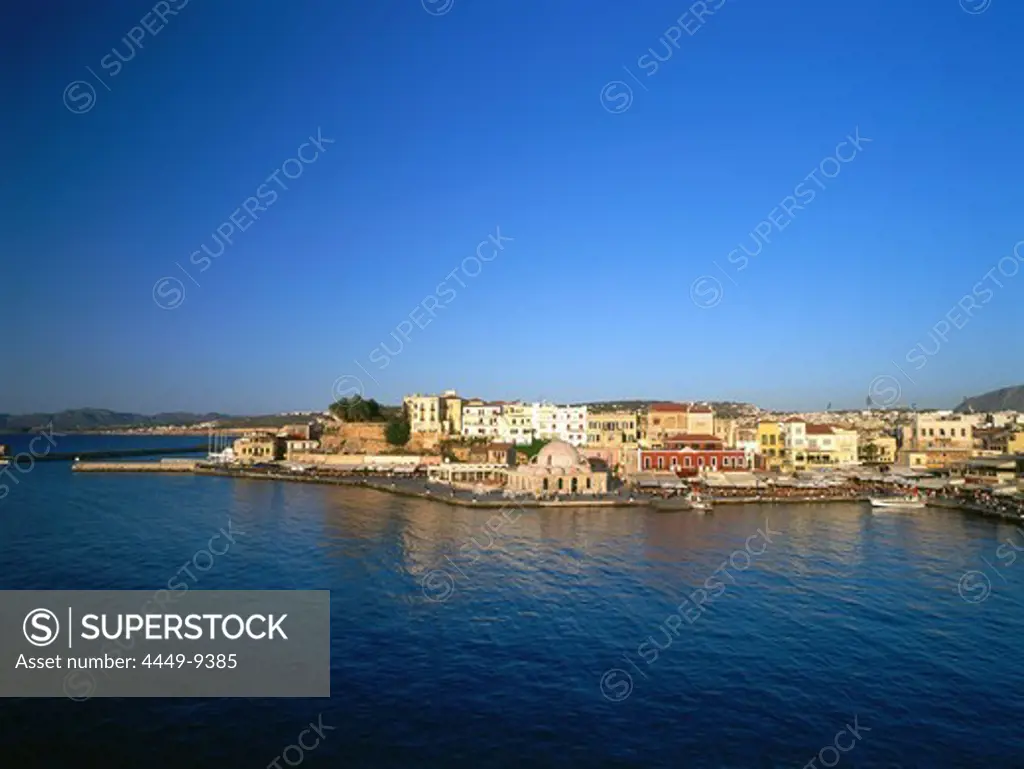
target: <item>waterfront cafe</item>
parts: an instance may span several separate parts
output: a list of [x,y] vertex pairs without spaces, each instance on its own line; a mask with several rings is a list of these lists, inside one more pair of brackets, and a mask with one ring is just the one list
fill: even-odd
[[650,490],[661,489],[680,489],[689,488],[690,483],[677,475],[671,471],[651,471],[647,472],[638,472],[633,474],[631,478],[633,485],[639,489],[646,489]]

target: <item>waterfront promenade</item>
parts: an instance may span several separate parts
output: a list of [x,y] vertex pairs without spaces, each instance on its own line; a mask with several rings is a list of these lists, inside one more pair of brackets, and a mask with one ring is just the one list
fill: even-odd
[[[615,491],[600,495],[569,495],[545,498],[523,497],[507,497],[498,489],[473,491],[429,483],[421,476],[309,472],[296,472],[281,468],[245,468],[216,466],[193,460],[166,459],[158,462],[77,462],[72,465],[73,472],[174,473],[191,473],[201,476],[329,485],[368,489],[400,496],[419,498],[454,506],[493,508],[505,508],[511,505],[524,508],[647,507],[664,498],[663,494],[638,491],[621,486]],[[878,484],[849,483],[839,487],[807,488],[780,486],[763,486],[758,489],[717,489],[704,491],[703,499],[716,505],[777,504],[810,504],[866,502],[873,496],[891,494],[893,488]],[[1017,502],[991,499],[982,492],[967,494],[961,492],[958,496],[926,494],[925,501],[930,506],[1013,520],[1024,518],[1024,510]]]

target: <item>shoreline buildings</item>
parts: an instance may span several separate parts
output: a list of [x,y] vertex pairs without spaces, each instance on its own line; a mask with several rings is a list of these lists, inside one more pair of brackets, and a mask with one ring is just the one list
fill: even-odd
[[[461,397],[452,389],[437,395],[412,394],[402,400],[412,434],[407,449],[430,453],[436,466],[442,454],[449,459],[430,470],[432,478],[458,484],[506,485],[508,492],[574,493],[570,474],[544,471],[549,455],[555,468],[576,468],[576,492],[587,490],[585,472],[603,472],[604,467],[627,481],[636,474],[670,472],[681,479],[758,472],[792,474],[854,468],[865,465],[907,472],[958,474],[970,478],[1006,478],[1016,455],[1024,455],[1024,417],[1014,412],[992,415],[875,410],[773,415],[753,407],[732,408],[726,417],[708,403],[656,402],[635,409],[545,402],[497,401]],[[286,455],[314,449],[313,436],[291,434]],[[263,442],[239,446],[250,460],[280,453]],[[552,449],[539,464],[529,458],[539,442],[569,446],[574,453]],[[590,490],[599,482],[590,476]]]

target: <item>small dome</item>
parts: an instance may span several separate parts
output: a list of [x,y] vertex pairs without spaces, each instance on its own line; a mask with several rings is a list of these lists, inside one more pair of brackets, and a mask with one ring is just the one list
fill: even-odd
[[573,446],[566,442],[559,440],[554,440],[544,446],[536,456],[535,462],[539,467],[568,469],[579,468],[589,469],[589,463],[578,452]]

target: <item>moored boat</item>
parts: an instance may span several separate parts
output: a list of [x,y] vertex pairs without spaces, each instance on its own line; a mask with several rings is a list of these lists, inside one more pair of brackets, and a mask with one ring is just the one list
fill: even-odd
[[911,509],[925,508],[925,502],[918,496],[893,497],[888,497],[870,498],[870,503],[873,508],[888,508]]
[[664,512],[692,511],[702,515],[711,511],[711,504],[703,499],[698,495],[691,494],[686,496],[680,495],[663,499],[655,500],[652,504],[656,511]]

